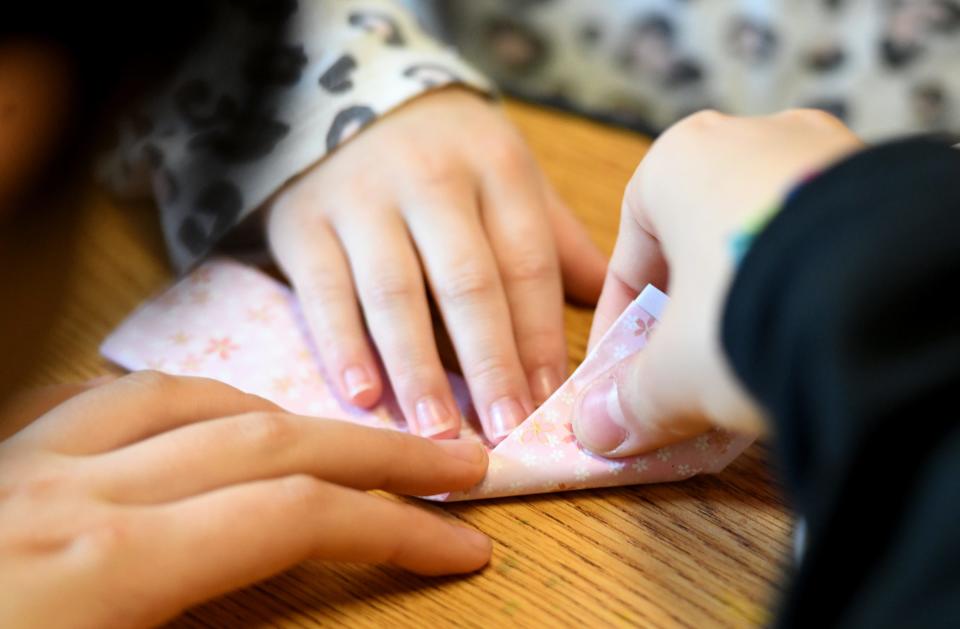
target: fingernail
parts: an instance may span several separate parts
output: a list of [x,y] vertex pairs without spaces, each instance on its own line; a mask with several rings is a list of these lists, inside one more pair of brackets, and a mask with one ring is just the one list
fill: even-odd
[[556,370],[550,367],[541,367],[533,372],[529,378],[531,393],[537,406],[545,402],[562,383],[562,379]]
[[521,404],[514,398],[503,398],[493,403],[490,408],[489,418],[491,435],[490,436],[493,441],[497,442],[508,436],[523,420],[525,416],[524,410]]
[[626,422],[619,401],[616,381],[609,377],[589,386],[581,399],[574,421],[576,435],[587,449],[599,453],[612,452],[626,440],[627,432],[623,426]]
[[468,544],[488,556],[492,551],[492,541],[488,536],[473,529],[462,526],[456,525],[459,534],[464,541]]
[[478,464],[485,460],[487,455],[485,447],[479,442],[456,439],[450,440],[439,440],[434,442],[440,447],[449,455],[460,460],[473,464]]
[[345,390],[348,396],[351,400],[355,401],[364,393],[373,389],[374,385],[369,373],[366,368],[359,366],[352,366],[344,370],[343,375],[343,381]]
[[456,427],[456,419],[436,396],[426,396],[417,402],[415,407],[418,435],[426,437],[432,437],[448,431]]

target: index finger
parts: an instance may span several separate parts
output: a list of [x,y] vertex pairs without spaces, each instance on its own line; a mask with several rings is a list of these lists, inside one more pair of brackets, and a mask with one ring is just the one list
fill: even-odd
[[593,348],[603,335],[632,301],[647,284],[652,284],[663,290],[667,288],[668,270],[659,241],[646,229],[642,226],[639,219],[640,213],[631,198],[629,186],[621,213],[620,229],[594,316],[588,344],[588,351]]
[[251,413],[243,415],[201,422],[171,431],[98,457],[97,468],[103,476],[104,491],[114,500],[127,503],[168,502],[233,484],[300,473],[307,473],[334,483],[360,489],[382,489],[397,493],[428,495],[470,487],[481,481],[486,468],[485,448],[479,443],[465,440],[431,440],[385,429],[278,413]]
[[108,451],[184,425],[211,418],[258,411],[270,412],[279,410],[278,406],[264,399],[212,379],[171,375],[153,371],[142,371],[129,374],[113,382],[82,392],[59,405],[14,437],[66,454],[87,455]]

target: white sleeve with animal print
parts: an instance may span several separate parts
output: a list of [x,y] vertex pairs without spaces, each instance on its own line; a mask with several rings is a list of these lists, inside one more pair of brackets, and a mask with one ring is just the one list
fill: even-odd
[[121,123],[119,146],[100,163],[99,176],[114,192],[126,197],[152,193],[160,209],[164,233],[173,263],[182,272],[206,255],[231,230],[291,178],[304,171],[373,120],[410,99],[438,86],[459,83],[489,94],[492,90],[490,83],[452,51],[423,32],[411,16],[391,0],[276,0],[272,3],[245,2],[223,3],[215,31],[189,58],[169,86],[149,101],[146,109]]

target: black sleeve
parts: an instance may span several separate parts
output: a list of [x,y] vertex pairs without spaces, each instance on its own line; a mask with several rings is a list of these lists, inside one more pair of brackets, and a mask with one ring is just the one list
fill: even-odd
[[778,440],[781,473],[796,511],[807,521],[807,551],[793,570],[777,616],[780,627],[960,627],[960,309],[960,152],[930,140],[908,140],[877,147],[844,160],[798,191],[756,241],[740,267],[728,297],[722,331],[724,347],[737,374],[769,414]]

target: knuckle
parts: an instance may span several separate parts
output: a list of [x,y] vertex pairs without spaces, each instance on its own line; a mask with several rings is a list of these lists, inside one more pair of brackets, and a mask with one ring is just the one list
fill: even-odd
[[494,352],[489,352],[470,361],[465,361],[464,370],[466,376],[471,380],[482,382],[484,386],[499,388],[505,385],[509,382],[510,367],[508,358],[503,354]]
[[239,396],[239,400],[243,401],[245,407],[252,410],[261,409],[279,409],[280,407],[271,401],[254,393],[244,392],[234,388],[230,385],[219,383],[224,387],[224,391],[233,395]]
[[275,496],[284,502],[296,505],[301,504],[307,506],[314,505],[323,498],[325,491],[325,486],[320,480],[307,474],[297,474],[280,479]]
[[547,255],[545,251],[525,247],[524,249],[514,252],[507,263],[503,265],[502,272],[506,281],[512,283],[533,283],[540,284],[559,275],[559,267],[555,256]]
[[375,281],[364,288],[364,300],[368,306],[377,309],[401,309],[414,300],[420,291],[418,280],[407,273],[399,270],[391,270],[389,265],[380,266],[382,271]]
[[843,126],[838,118],[832,114],[822,109],[806,108],[798,108],[787,110],[781,115],[791,118],[810,124],[821,126],[830,127]]
[[411,444],[411,440],[419,438],[406,433],[395,431],[378,431],[377,438],[381,439],[388,445],[383,449],[389,456],[399,460],[407,459]]
[[83,546],[87,556],[100,563],[122,556],[130,546],[137,533],[131,521],[118,513],[111,513],[95,519],[80,528],[74,537],[74,542]]
[[650,167],[651,160],[646,158],[638,164],[625,188],[623,198],[623,211],[632,210],[634,204],[638,202],[641,198],[646,185],[646,174]]
[[327,225],[327,215],[318,199],[302,190],[296,192],[274,202],[270,215],[271,219],[269,224],[281,228],[280,232],[284,238],[300,240],[304,234],[309,234],[323,228]]
[[239,422],[238,432],[242,438],[258,447],[273,450],[284,446],[296,440],[299,430],[298,422],[291,416],[284,413],[265,412],[242,415]]
[[518,348],[522,357],[526,359],[527,364],[536,364],[542,366],[550,365],[566,361],[566,348],[564,340],[563,327],[550,324],[538,324],[538,327],[525,330],[522,335],[518,335]]
[[421,438],[397,431],[378,431],[377,437],[385,442],[382,451],[383,455],[378,458],[378,465],[371,466],[366,475],[364,485],[368,487],[381,488],[390,485],[400,470],[408,470],[423,463],[413,456],[413,441]]
[[176,383],[176,377],[156,370],[141,370],[124,376],[121,380],[131,386],[148,391],[153,392],[164,393],[175,387]]
[[44,502],[57,495],[67,491],[68,479],[62,475],[54,473],[45,473],[45,474],[24,479],[15,482],[5,487],[0,493],[10,496],[16,496],[31,501]]
[[[691,114],[672,125],[655,140],[641,162],[642,169],[638,168],[631,183],[643,187],[658,180],[662,175],[661,170],[669,167],[675,160],[678,154],[697,146],[701,139],[719,131],[733,119],[725,114],[711,109],[704,109]],[[642,171],[643,177],[637,177]],[[627,187],[629,191],[636,189]]]
[[410,182],[415,188],[429,189],[446,188],[452,186],[460,179],[462,171],[460,164],[456,161],[450,158],[448,152],[436,152],[425,150],[418,150],[411,154],[407,162],[410,167]]
[[471,302],[478,301],[491,296],[497,286],[497,281],[493,273],[482,264],[469,260],[453,264],[448,272],[438,281],[437,286],[438,299],[442,301],[463,302]]
[[721,123],[729,117],[724,114],[714,109],[703,109],[692,114],[678,123],[680,125],[696,127],[710,127]]
[[699,136],[715,129],[730,118],[726,115],[711,109],[704,109],[691,114],[677,122],[660,135],[651,147],[651,152],[656,155],[676,146],[681,146]]
[[534,164],[532,157],[521,142],[500,136],[484,144],[484,154],[489,161],[497,171],[506,174],[526,173]]
[[717,110],[711,108],[707,108],[694,113],[693,116],[697,123],[709,125],[720,123],[728,119],[730,117]]
[[0,481],[0,500],[24,500],[28,502],[46,502],[61,496],[71,496],[77,493],[77,486],[84,482],[68,462],[58,457],[47,457],[43,459],[14,461],[8,469],[13,474],[5,475]]
[[391,363],[391,370],[392,380],[395,384],[398,396],[402,399],[415,401],[430,392],[441,390],[444,385],[444,377],[439,365],[425,352],[414,349],[409,352],[402,351],[406,348],[390,348],[394,354],[403,358]]
[[352,287],[339,274],[331,273],[327,270],[318,268],[311,271],[307,279],[300,283],[299,292],[303,300],[312,304],[321,312],[332,307],[339,307],[353,302]]

